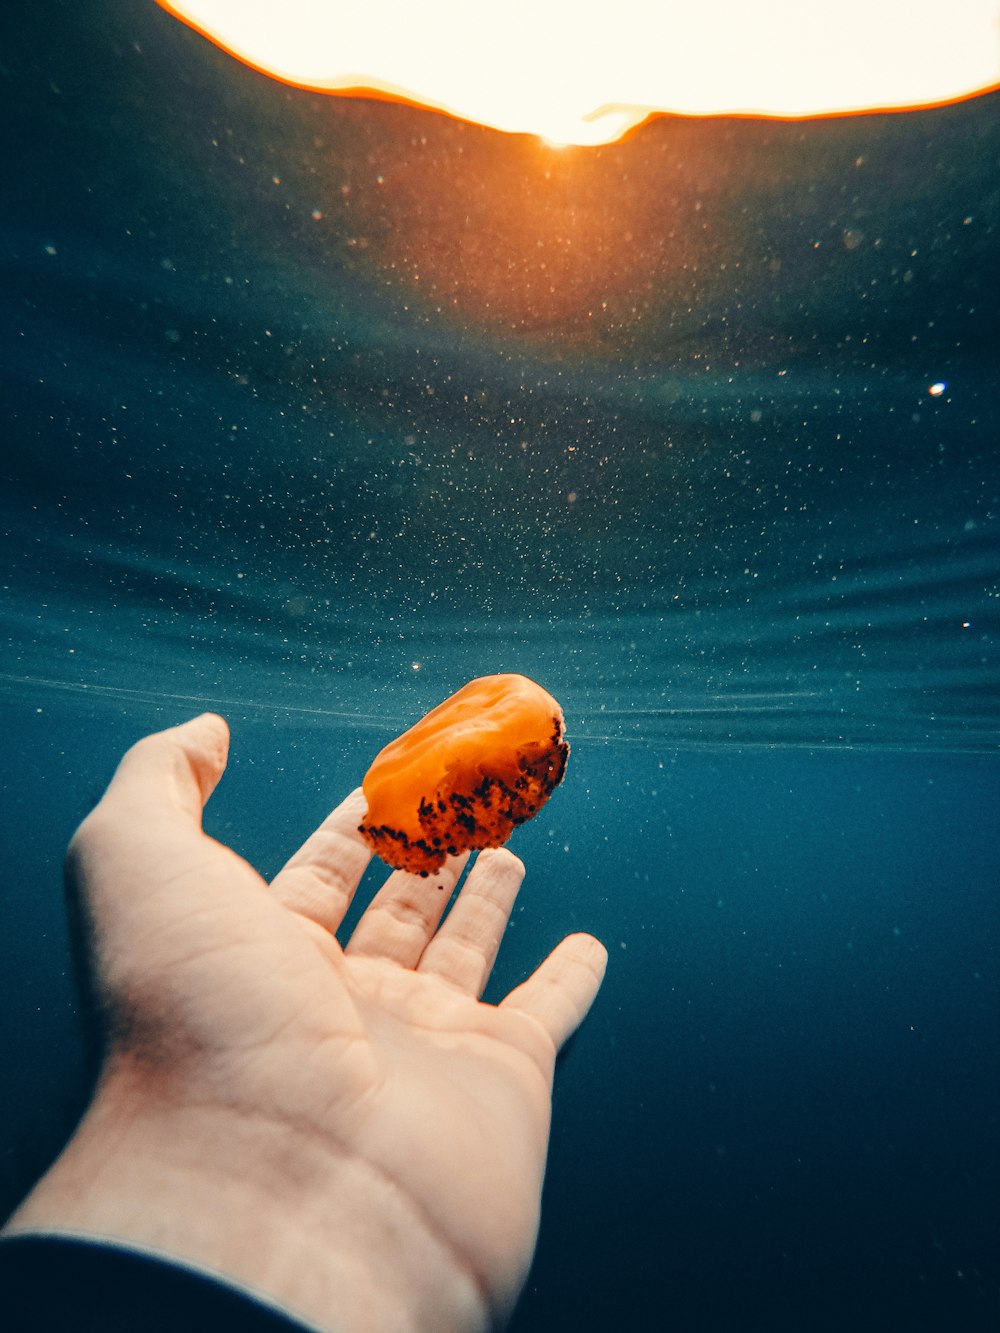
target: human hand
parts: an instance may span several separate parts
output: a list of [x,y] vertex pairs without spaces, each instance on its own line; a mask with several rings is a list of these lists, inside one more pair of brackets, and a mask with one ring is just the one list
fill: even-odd
[[218,1273],[269,1297],[320,1328],[364,1330],[480,1329],[502,1324],[523,1284],[534,1247],[556,1051],[581,1022],[599,987],[606,960],[604,947],[588,935],[571,935],[497,1007],[479,1002],[524,871],[507,850],[481,853],[445,923],[438,924],[466,859],[457,857],[432,878],[392,873],[344,948],[334,939],[371,855],[356,830],[366,808],[360,789],[339,806],[268,886],[246,861],[201,831],[201,810],[225,768],[228,733],[223,719],[207,714],[141,741],[126,754],[105,796],[72,840],[67,870],[82,916],[106,1046],[102,1073],[91,1108],[63,1155],[11,1220],[10,1232],[74,1232],[139,1245]]

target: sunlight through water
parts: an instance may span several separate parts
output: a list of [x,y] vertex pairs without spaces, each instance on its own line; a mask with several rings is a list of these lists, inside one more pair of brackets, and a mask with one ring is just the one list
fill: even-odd
[[614,141],[655,113],[746,114],[789,117],[920,106],[960,99],[1000,83],[1000,11],[995,0],[965,0],[949,7],[938,0],[859,0],[806,4],[798,0],[708,0],[699,4],[623,0],[612,6],[566,0],[520,0],[470,7],[459,0],[370,0],[364,6],[320,0],[159,0],[165,8],[249,65],[289,84],[334,93],[352,92],[410,101],[500,130],[537,135],[556,145],[595,145]]

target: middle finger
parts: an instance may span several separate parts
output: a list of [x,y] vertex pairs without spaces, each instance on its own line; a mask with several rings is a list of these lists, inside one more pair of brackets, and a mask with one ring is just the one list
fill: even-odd
[[393,872],[365,911],[345,949],[348,955],[387,958],[405,967],[414,967],[434,934],[468,858],[467,854],[449,858],[436,874],[424,877],[404,871]]

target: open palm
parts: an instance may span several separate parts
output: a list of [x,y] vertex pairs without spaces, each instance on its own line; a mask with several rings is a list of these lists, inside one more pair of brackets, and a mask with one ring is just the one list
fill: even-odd
[[481,853],[444,923],[441,918],[465,863],[457,857],[432,878],[394,872],[374,897],[345,948],[335,939],[370,856],[356,829],[366,810],[360,789],[337,808],[268,886],[250,865],[201,830],[201,810],[225,767],[228,734],[221,718],[208,715],[145,739],[127,754],[104,798],[74,838],[68,865],[89,934],[96,1002],[106,1018],[109,1069],[156,1068],[155,1096],[185,1105],[223,1107],[237,1120],[261,1119],[291,1138],[331,1146],[367,1198],[388,1194],[402,1223],[426,1234],[463,1272],[492,1318],[502,1318],[522,1285],[534,1244],[547,1141],[554,1054],[583,1018],[601,982],[606,954],[587,934],[565,938],[533,976],[496,1007],[480,1002],[524,869],[506,850]]

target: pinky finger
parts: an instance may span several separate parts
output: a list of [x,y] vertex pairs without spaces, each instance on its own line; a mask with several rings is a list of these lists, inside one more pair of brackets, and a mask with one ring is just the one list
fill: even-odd
[[608,958],[607,949],[594,937],[583,932],[565,937],[526,981],[509,993],[501,1003],[501,1008],[526,1013],[538,1021],[546,1029],[558,1051],[583,1021],[597,994],[604,976]]

